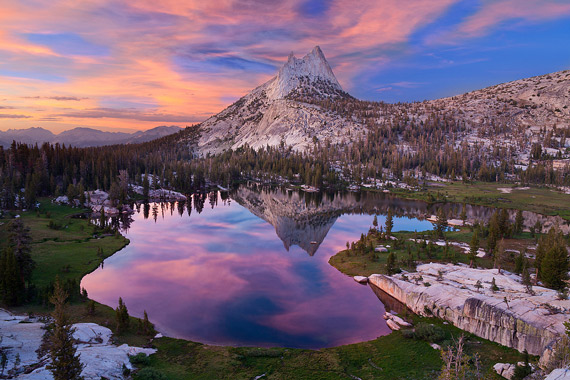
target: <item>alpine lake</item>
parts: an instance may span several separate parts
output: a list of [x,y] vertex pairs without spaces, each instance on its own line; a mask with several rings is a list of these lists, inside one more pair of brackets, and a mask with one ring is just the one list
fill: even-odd
[[432,229],[432,224],[424,218],[432,212],[425,203],[394,198],[386,194],[369,192],[328,194],[303,192],[289,189],[243,185],[229,192],[217,191],[192,195],[186,202],[168,202],[139,204],[133,214],[114,220],[131,243],[104,261],[98,269],[83,278],[82,283],[91,299],[115,308],[121,296],[133,316],[142,317],[145,310],[160,332],[168,336],[216,345],[307,348],[323,348],[371,340],[391,332],[382,316],[386,308],[369,286],[359,284],[330,265],[329,257],[346,248],[346,243],[355,241],[372,226],[374,215],[378,215],[378,224],[383,226],[388,208],[394,212],[394,231],[423,231]]

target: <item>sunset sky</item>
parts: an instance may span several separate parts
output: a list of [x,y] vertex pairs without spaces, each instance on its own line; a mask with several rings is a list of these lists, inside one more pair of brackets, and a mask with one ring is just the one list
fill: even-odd
[[498,83],[570,68],[570,0],[382,0],[273,0],[200,0],[0,0],[0,129],[42,127],[56,132],[80,126],[108,130],[147,129],[160,125],[189,125],[204,120],[273,76],[292,50],[299,58],[319,44],[344,88],[357,98],[395,102],[431,99],[456,94]]

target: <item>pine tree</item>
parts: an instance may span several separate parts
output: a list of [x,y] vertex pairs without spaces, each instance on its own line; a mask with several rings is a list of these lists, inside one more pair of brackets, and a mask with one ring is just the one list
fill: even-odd
[[65,312],[65,303],[68,295],[64,290],[60,283],[59,278],[56,278],[53,295],[50,297],[50,301],[55,305],[55,309],[52,315],[54,319],[54,326],[53,331],[49,339],[49,352],[52,362],[47,367],[52,373],[54,380],[82,380],[81,374],[83,367],[76,352],[74,345],[73,334],[74,330],[69,322]]
[[100,211],[100,227],[101,229],[105,229],[106,225],[106,219],[105,214],[104,207],[102,204]]
[[378,220],[376,215],[374,215],[373,223],[372,223],[374,228],[377,230],[378,226]]
[[389,209],[387,215],[385,223],[386,231],[386,236],[389,238],[391,235],[392,230],[393,226],[393,216],[392,211],[393,210]]
[[519,254],[515,259],[515,265],[514,272],[517,274],[521,274],[524,264],[524,253],[522,249],[519,253]]
[[17,261],[12,249],[10,248],[4,248],[0,261],[0,298],[7,306],[17,306],[23,301],[25,294],[25,288]]
[[444,232],[448,225],[447,217],[445,212],[444,212],[443,208],[439,208],[437,214],[436,218],[435,229],[438,235],[438,237],[443,238],[444,236]]
[[526,289],[529,294],[533,295],[534,293],[532,289],[532,284],[530,275],[528,267],[529,266],[528,261],[529,260],[525,260],[522,271],[522,284],[525,285]]
[[90,300],[87,302],[86,311],[87,315],[91,315],[90,316],[95,314],[95,302],[94,300]]
[[461,219],[463,223],[464,227],[467,219],[466,204],[463,204],[462,210],[460,215],[460,219]]
[[497,269],[498,269],[498,273],[501,274],[502,266],[505,262],[506,256],[504,245],[504,239],[501,239],[497,246],[494,257],[494,264]]
[[0,376],[3,376],[5,370],[8,362],[7,354],[3,348],[0,348]]
[[487,239],[487,251],[490,253],[494,253],[496,247],[500,236],[499,217],[498,212],[495,212],[491,218],[488,227],[489,232]]
[[150,187],[148,175],[148,171],[147,173],[145,173],[143,180],[143,199],[146,203],[149,199],[149,191]]
[[534,230],[536,234],[541,234],[542,232],[542,225],[540,221],[541,220],[537,220],[534,226]]
[[390,252],[387,258],[386,269],[388,275],[393,275],[396,271],[395,264],[396,266],[396,260],[395,256],[393,252]]
[[491,289],[493,293],[499,290],[499,288],[496,284],[496,281],[494,277],[492,279],[491,285]]
[[549,240],[549,246],[547,249],[541,262],[540,278],[547,287],[558,290],[563,290],[566,286],[566,280],[568,276],[569,263],[568,254],[565,241],[561,233],[557,234],[556,233],[552,234],[549,232],[547,239]]
[[126,306],[121,298],[119,298],[119,304],[115,311],[116,311],[116,320],[117,324],[116,331],[117,329],[117,334],[121,334],[125,332],[129,329],[129,324],[130,320],[127,307]]
[[86,201],[85,190],[83,186],[80,182],[78,190],[79,192],[79,197],[80,207],[85,207]]
[[478,230],[475,230],[470,243],[469,256],[470,264],[470,268],[473,268],[475,261],[477,257],[477,253],[479,248],[479,245]]
[[509,215],[507,209],[503,208],[500,212],[499,217],[499,233],[500,237],[508,237],[509,235],[510,226],[509,219]]
[[483,286],[480,280],[477,280],[476,284],[474,285],[477,290],[480,291],[480,290]]
[[30,246],[31,242],[30,229],[24,225],[20,219],[16,219],[11,221],[8,227],[9,234],[11,245],[18,264],[22,281],[30,281],[32,273],[36,265],[30,254],[31,250]]
[[150,335],[154,334],[155,330],[154,329],[154,325],[149,321],[147,313],[145,309],[144,313],[144,317],[142,322],[141,322],[139,330],[144,335]]

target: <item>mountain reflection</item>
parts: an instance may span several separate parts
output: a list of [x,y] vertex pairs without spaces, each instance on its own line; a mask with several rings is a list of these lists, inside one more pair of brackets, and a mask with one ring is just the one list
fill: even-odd
[[[429,212],[429,206],[424,202],[403,200],[381,193],[309,193],[288,189],[254,185],[239,187],[230,192],[216,191],[196,193],[188,197],[187,201],[177,202],[147,203],[142,205],[144,220],[151,218],[156,222],[167,214],[171,215],[175,212],[182,217],[186,212],[189,217],[194,212],[201,215],[207,201],[211,208],[229,206],[233,200],[250,211],[251,213],[272,225],[287,251],[293,246],[298,246],[311,256],[315,254],[339,216],[346,214],[386,214],[390,208],[395,216],[414,218],[423,220]],[[132,218],[121,217],[116,223],[124,231],[128,230]],[[136,206],[136,212],[140,212],[141,204]]]
[[[293,246],[298,246],[311,256],[315,254],[339,216],[346,214],[386,215],[389,209],[396,216],[424,220],[431,215],[435,215],[439,207],[443,208],[450,218],[458,218],[464,206],[468,222],[486,222],[495,209],[480,206],[466,205],[457,203],[429,204],[425,202],[398,198],[388,194],[377,192],[310,193],[279,187],[271,187],[254,184],[249,184],[238,187],[230,192],[218,190],[209,192],[196,193],[188,197],[188,201],[176,202],[166,202],[142,205],[144,219],[152,217],[156,223],[159,218],[163,219],[166,213],[172,215],[175,211],[181,216],[187,213],[189,217],[194,212],[201,215],[207,201],[211,209],[231,204],[232,199],[258,217],[272,225],[287,251]],[[568,223],[557,217],[547,217],[525,211],[525,224],[528,228],[538,220],[544,225],[557,225],[565,231],[570,229]],[[128,215],[122,215],[113,219],[113,226],[127,232],[133,219]],[[512,209],[510,218],[514,221],[515,213]],[[140,203],[135,208],[140,213]]]

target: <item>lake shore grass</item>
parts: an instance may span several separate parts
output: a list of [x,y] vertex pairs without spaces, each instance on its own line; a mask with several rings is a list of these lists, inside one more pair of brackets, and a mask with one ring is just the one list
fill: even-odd
[[[153,343],[158,349],[157,354],[151,356],[146,366],[165,374],[169,380],[215,379],[251,379],[263,375],[263,379],[385,379],[436,379],[443,364],[440,351],[431,347],[428,342],[404,337],[401,330],[371,341],[317,350],[278,348],[231,347],[210,346],[178,339],[166,338],[157,339]],[[517,363],[523,356],[516,351],[468,334],[450,325],[443,324],[441,320],[410,316],[414,324],[423,323],[432,324],[444,331],[446,342],[451,342],[463,334],[467,337],[465,348],[467,355],[479,354],[485,379],[501,379],[491,368],[497,362]]]

